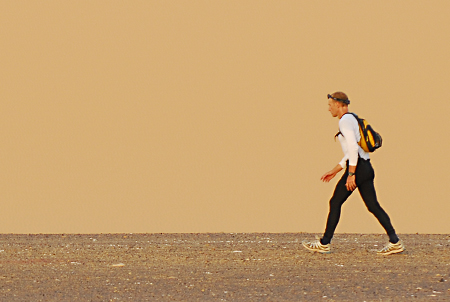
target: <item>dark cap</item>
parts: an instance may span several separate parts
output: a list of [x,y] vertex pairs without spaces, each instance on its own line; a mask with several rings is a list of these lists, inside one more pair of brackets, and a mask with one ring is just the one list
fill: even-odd
[[327,95],[328,99],[330,98],[336,101],[338,101],[348,105],[349,103],[350,105],[350,100],[348,98],[345,94],[346,93],[339,92],[335,92],[337,93],[329,94]]

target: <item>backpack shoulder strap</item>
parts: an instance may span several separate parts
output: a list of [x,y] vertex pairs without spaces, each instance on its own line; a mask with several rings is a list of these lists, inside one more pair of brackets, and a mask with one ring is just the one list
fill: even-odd
[[359,119],[358,115],[352,112],[348,112],[347,114],[350,114],[354,116],[359,123]]
[[354,116],[359,126],[363,129],[365,128],[364,124],[364,120],[358,117],[358,115],[354,113],[348,113]]
[[340,130],[334,137],[335,142],[336,140],[336,139],[339,135],[343,135]]

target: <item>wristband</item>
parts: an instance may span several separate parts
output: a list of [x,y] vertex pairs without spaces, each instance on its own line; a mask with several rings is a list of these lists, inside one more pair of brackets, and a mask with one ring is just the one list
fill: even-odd
[[353,176],[356,174],[354,172],[350,172],[349,171],[348,176]]

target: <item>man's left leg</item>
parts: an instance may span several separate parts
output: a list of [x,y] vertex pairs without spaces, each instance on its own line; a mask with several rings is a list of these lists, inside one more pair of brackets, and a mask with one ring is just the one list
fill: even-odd
[[359,191],[362,198],[367,208],[377,219],[383,227],[389,237],[390,242],[397,243],[399,239],[396,234],[395,230],[392,225],[390,219],[388,215],[381,206],[377,200],[376,192],[375,190],[373,181],[366,181],[358,186]]
[[389,244],[384,248],[378,252],[379,254],[386,255],[403,252],[405,248],[403,244],[399,239],[391,223],[390,219],[388,215],[381,206],[377,200],[376,193],[373,181],[366,181],[358,186],[361,196],[365,204],[368,209],[378,220],[385,230],[389,238]]

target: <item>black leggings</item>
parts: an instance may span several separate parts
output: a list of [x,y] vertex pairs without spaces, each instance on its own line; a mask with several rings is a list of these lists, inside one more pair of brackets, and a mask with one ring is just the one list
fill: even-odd
[[[398,240],[388,215],[381,207],[377,200],[374,184],[374,179],[375,175],[370,160],[366,160],[359,158],[355,173],[356,177],[356,184],[363,200],[367,208],[378,220],[389,236],[391,242],[396,243]],[[347,163],[347,169],[337,184],[333,195],[330,201],[330,205],[326,228],[324,235],[322,239],[322,243],[326,244],[330,242],[332,238],[340,218],[341,208],[343,204],[352,193],[352,191],[348,191],[345,185],[348,177],[348,161]]]

